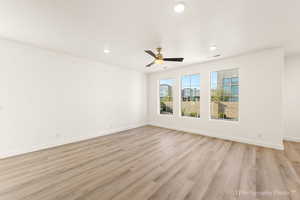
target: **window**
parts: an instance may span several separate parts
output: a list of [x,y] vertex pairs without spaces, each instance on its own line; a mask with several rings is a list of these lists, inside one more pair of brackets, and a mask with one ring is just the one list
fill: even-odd
[[211,73],[211,96],[210,111],[211,119],[221,119],[226,120],[237,121],[239,118],[239,73],[238,69],[232,69],[228,70],[224,70]]
[[195,74],[193,75],[187,75],[182,77],[181,86],[181,114],[182,116],[186,116],[198,118],[200,117],[200,76],[199,74]]
[[168,80],[160,80],[159,84],[160,84],[159,92],[160,94],[160,114],[173,114],[173,96],[172,92],[173,88],[174,80],[170,79]]

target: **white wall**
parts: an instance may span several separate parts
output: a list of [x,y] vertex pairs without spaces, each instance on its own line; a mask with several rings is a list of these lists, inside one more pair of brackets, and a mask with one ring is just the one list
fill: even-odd
[[[148,119],[151,124],[190,132],[222,138],[279,149],[283,149],[282,140],[284,131],[283,116],[283,94],[282,96],[283,86],[284,54],[283,49],[277,48],[236,57],[194,65],[187,67],[161,72],[154,73],[148,75],[148,88],[149,92],[148,101]],[[217,120],[209,120],[209,80],[210,72],[223,69],[230,69],[233,68],[240,68],[240,118],[239,122],[232,122]],[[185,74],[191,74],[195,73],[201,73],[201,119],[189,118],[183,118],[179,116],[179,109],[180,93],[179,89],[180,85],[180,77]],[[159,108],[158,99],[158,79],[175,78],[177,83],[174,87],[174,115],[170,116],[158,115]]]
[[294,57],[296,56],[292,57],[288,57],[286,60],[285,65],[285,89],[286,87],[285,94],[285,124],[286,128],[285,135],[285,139],[293,141],[297,141],[300,142],[300,56]]
[[139,72],[119,68],[97,62],[93,62],[82,59],[45,50],[6,40],[0,40],[0,157],[4,157],[37,150],[49,147],[107,134],[112,132],[142,125],[146,122],[147,97],[146,90],[146,76]]
[[[201,134],[282,149],[283,126],[282,87],[284,62],[282,49],[274,49],[222,60],[195,65],[168,71],[154,73],[148,75],[148,88],[145,74],[104,64],[53,52],[6,40],[0,40],[0,158],[19,154],[90,138],[146,124],[148,108],[148,120],[150,124],[192,132]],[[236,123],[212,120],[208,120],[209,112],[209,72],[217,70],[234,68],[240,68],[240,121]],[[288,137],[299,138],[300,127],[297,119],[300,108],[298,95],[300,69],[299,68],[300,58],[287,60],[287,65],[285,73],[286,83],[286,124]],[[181,74],[201,73],[201,119],[179,118],[179,83]],[[158,80],[164,78],[176,78],[174,105],[174,116],[164,116],[158,115]]]

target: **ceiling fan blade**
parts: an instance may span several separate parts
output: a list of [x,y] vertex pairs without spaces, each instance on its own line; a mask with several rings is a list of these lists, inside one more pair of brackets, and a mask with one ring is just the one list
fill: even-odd
[[153,62],[145,66],[148,67],[149,67],[153,65],[154,63],[155,65],[155,61],[153,61]]
[[145,52],[149,54],[151,56],[155,58],[157,58],[155,54],[150,50],[145,50]]
[[184,58],[165,58],[162,60],[167,61],[172,61],[179,62],[183,62]]

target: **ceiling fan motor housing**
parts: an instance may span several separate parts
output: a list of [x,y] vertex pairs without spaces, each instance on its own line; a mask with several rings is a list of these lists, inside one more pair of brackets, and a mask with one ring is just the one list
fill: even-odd
[[163,60],[163,55],[161,53],[162,48],[160,47],[157,48],[158,54],[156,56],[158,60]]

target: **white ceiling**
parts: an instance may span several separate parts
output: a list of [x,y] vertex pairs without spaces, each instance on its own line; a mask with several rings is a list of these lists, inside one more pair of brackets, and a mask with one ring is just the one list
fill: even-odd
[[[68,0],[0,0],[0,36],[71,54],[77,56],[89,58],[124,67],[149,71],[161,69],[165,66],[169,68],[209,60],[212,55],[219,53],[224,57],[231,56],[254,50],[280,46],[285,48],[287,56],[300,53],[300,26],[299,22],[300,16],[300,0],[185,0],[187,7],[183,14],[177,14],[172,11],[175,0]],[[169,62],[162,65],[156,65],[150,70],[145,69],[144,65],[152,61],[151,57],[144,53],[143,49],[154,49],[159,45],[163,47],[163,52],[166,57],[185,57],[184,64],[175,65]],[[216,44],[219,50],[213,53],[209,51],[209,45]],[[111,54],[102,53],[104,48],[110,48]]]

